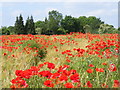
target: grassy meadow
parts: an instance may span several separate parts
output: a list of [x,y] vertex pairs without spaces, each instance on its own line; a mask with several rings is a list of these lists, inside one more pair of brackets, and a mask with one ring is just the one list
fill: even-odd
[[4,35],[0,36],[0,40],[1,44],[0,48],[1,54],[0,65],[1,63],[1,79],[0,81],[2,88],[118,88],[120,85],[119,76],[119,72],[118,67],[120,67],[118,63],[118,56],[120,53],[119,48],[120,50],[120,43],[118,40],[118,34],[91,34],[73,33],[69,33],[71,34],[63,35],[49,35],[51,36],[43,35]]

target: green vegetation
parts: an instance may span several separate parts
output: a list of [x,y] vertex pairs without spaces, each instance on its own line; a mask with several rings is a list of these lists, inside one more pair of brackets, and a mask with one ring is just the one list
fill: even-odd
[[44,19],[46,20],[42,21],[38,21],[34,22],[33,16],[27,18],[25,25],[24,24],[23,18],[21,14],[20,15],[19,17],[16,17],[16,21],[14,26],[4,27],[3,26],[0,30],[0,34],[4,35],[21,34],[34,34],[32,35],[39,34],[52,35],[56,34],[60,35],[58,34],[66,34],[72,32],[77,32],[88,33],[95,34],[112,33],[118,33],[120,32],[120,28],[116,29],[115,27],[114,29],[114,26],[107,24],[105,24],[102,20],[101,22],[100,18],[97,18],[94,16],[85,17],[87,16],[81,16],[77,18],[76,17],[68,16],[66,15],[63,19],[63,17],[62,13],[57,12],[59,11],[53,10],[51,11],[49,11],[48,16],[49,17]]

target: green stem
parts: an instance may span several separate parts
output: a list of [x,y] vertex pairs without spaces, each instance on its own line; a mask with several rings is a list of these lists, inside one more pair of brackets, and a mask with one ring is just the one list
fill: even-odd
[[100,83],[99,82],[99,76],[97,71],[97,85],[98,87]]

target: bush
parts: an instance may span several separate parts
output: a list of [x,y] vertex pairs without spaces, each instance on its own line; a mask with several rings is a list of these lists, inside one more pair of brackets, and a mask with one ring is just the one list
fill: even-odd
[[47,53],[46,48],[43,47],[43,45],[37,43],[33,40],[27,40],[29,41],[25,41],[23,45],[22,43],[22,47],[25,48],[26,46],[30,46],[28,47],[31,48],[35,53],[36,51],[36,56],[34,56],[34,60],[32,59],[31,58],[32,62],[31,60],[33,66],[34,64],[36,66],[40,60],[41,62],[44,57],[45,59],[45,57]]
[[66,32],[64,28],[60,28],[57,30],[57,34],[66,34]]

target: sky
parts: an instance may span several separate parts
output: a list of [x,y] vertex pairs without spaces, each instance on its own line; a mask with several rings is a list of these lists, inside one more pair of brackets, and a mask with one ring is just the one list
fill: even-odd
[[28,16],[33,16],[35,22],[39,20],[43,21],[46,18],[44,17],[48,17],[48,12],[52,10],[56,10],[61,13],[62,13],[63,16],[68,15],[70,15],[74,17],[85,16],[95,16],[105,22],[105,24],[109,24],[114,26],[116,29],[118,26],[118,3],[117,1],[113,2],[114,1],[108,2],[109,1],[103,2],[99,2],[95,1],[89,2],[73,2],[72,0],[68,2],[69,1],[64,2],[64,1],[54,2],[56,1],[50,2],[46,1],[46,2],[14,2],[7,2],[7,0],[6,0],[0,4],[0,7],[3,7],[1,8],[0,9],[0,16],[1,17],[0,19],[2,19],[2,23],[0,23],[1,26],[13,26],[15,22],[16,18],[16,16],[20,16],[18,15],[22,14],[24,20],[24,24]]

